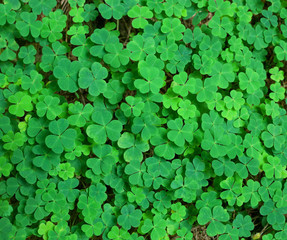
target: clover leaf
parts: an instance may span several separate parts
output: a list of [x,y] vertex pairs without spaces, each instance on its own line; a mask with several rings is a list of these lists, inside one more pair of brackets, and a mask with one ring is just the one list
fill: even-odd
[[41,101],[36,104],[37,114],[40,117],[46,116],[48,120],[53,120],[62,113],[62,110],[60,106],[59,105],[60,101],[58,97],[46,96],[45,97],[42,102]]
[[229,215],[225,209],[221,206],[216,206],[211,210],[210,208],[206,207],[201,208],[199,212],[198,219],[198,223],[201,225],[205,225],[203,224],[209,223],[209,224],[206,231],[209,236],[215,236],[215,235],[224,233],[226,227],[223,223],[228,221],[229,219]]
[[121,19],[125,12],[124,6],[122,5],[120,0],[105,0],[106,4],[102,3],[98,6],[98,8],[101,14],[105,19],[109,19],[112,17],[118,20],[119,19]]
[[37,19],[37,15],[34,13],[22,12],[20,15],[22,21],[17,21],[16,24],[17,29],[19,30],[21,35],[24,37],[27,37],[31,32],[31,35],[35,38],[39,36],[41,31],[42,25],[42,23],[43,22],[35,20]]
[[160,215],[155,215],[153,218],[153,220],[149,219],[147,219],[145,220],[143,226],[142,224],[141,231],[144,233],[146,233],[151,231],[151,235],[150,235],[152,239],[158,239],[163,238],[166,234],[165,227],[166,229],[166,221],[163,219],[162,219]]
[[134,135],[126,132],[122,134],[118,141],[118,145],[120,148],[127,149],[124,154],[124,157],[125,161],[129,162],[135,160],[140,161],[143,159],[143,155],[142,152],[144,152],[148,150],[149,148],[148,144],[140,139],[135,139]]
[[74,92],[78,90],[77,82],[78,76],[79,71],[81,67],[81,63],[77,61],[75,61],[71,62],[70,60],[66,59],[62,59],[61,58],[55,67],[53,72],[55,76],[58,80],[58,84],[61,89],[65,91]]
[[10,113],[17,116],[18,117],[23,117],[25,113],[33,110],[33,106],[31,100],[32,100],[30,96],[25,94],[24,92],[18,92],[13,95],[9,96],[8,101],[14,105],[10,105],[9,110]]
[[92,138],[96,143],[101,144],[105,143],[107,140],[107,136],[110,140],[114,141],[118,140],[120,136],[120,134],[122,130],[122,125],[120,121],[116,120],[112,120],[112,115],[109,111],[105,110],[102,114],[98,115],[99,114],[95,113],[92,115],[92,119],[95,124],[93,124],[87,127],[86,131],[88,136]]
[[54,135],[49,135],[45,138],[45,142],[47,146],[53,150],[53,152],[60,154],[61,153],[66,149],[73,149],[74,147],[76,136],[76,131],[73,129],[68,129],[69,125],[68,121],[65,119],[58,119],[60,120],[55,120],[49,123],[49,131]]
[[119,215],[118,220],[119,225],[123,226],[124,229],[128,230],[132,227],[130,226],[137,227],[139,226],[142,215],[142,213],[139,209],[135,209],[135,208],[132,204],[128,204],[128,205],[123,206],[121,210],[121,215]]
[[152,11],[150,11],[148,7],[143,6],[143,7],[138,6],[140,5],[135,5],[127,13],[130,18],[134,18],[134,20],[132,22],[132,26],[135,28],[144,28],[148,23],[149,22],[145,19],[149,19],[153,17],[153,15]]
[[29,92],[32,94],[34,94],[41,90],[43,86],[43,76],[36,71],[34,70],[32,70],[29,75],[31,76],[29,77],[26,75],[23,76],[21,86],[24,90],[28,90],[29,88]]
[[93,63],[91,67],[91,70],[87,68],[82,68],[79,72],[79,77],[78,81],[79,87],[84,89],[88,88],[89,89],[89,93],[94,96],[98,96],[101,93],[105,92],[106,88],[106,83],[104,79],[108,76],[108,72],[107,72],[106,68],[102,67],[100,63]]
[[197,129],[198,125],[196,122],[188,123],[187,123],[183,125],[183,123],[182,119],[178,118],[174,120],[170,120],[167,124],[168,128],[172,131],[169,131],[167,135],[169,139],[179,146],[183,146],[185,142],[185,141],[190,143],[193,139],[193,135],[195,130]]

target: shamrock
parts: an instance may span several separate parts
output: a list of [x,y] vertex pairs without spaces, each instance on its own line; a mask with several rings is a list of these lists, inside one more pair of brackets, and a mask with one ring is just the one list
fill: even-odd
[[24,90],[28,90],[29,88],[29,92],[32,94],[34,94],[41,90],[43,86],[43,76],[36,71],[34,70],[32,70],[29,75],[31,76],[29,77],[26,75],[24,75],[22,79],[21,86]]
[[118,80],[110,80],[108,84],[107,83],[107,88],[105,92],[103,93],[104,97],[108,99],[111,104],[115,104],[119,102],[120,102],[121,98],[122,99],[125,88],[123,84]]
[[138,6],[140,5],[135,5],[127,13],[130,18],[134,18],[134,20],[132,22],[132,26],[135,28],[144,28],[148,23],[148,21],[146,19],[152,18],[153,16],[152,10],[151,12],[148,7],[143,6],[143,7]]
[[183,122],[182,119],[178,118],[177,119],[168,121],[167,125],[168,127],[171,131],[168,132],[167,137],[177,145],[179,146],[183,146],[185,142],[185,141],[190,143],[193,139],[193,135],[198,126],[199,125],[195,122],[189,123],[185,123],[183,126]]
[[233,222],[233,226],[239,229],[239,236],[244,237],[249,237],[251,236],[251,232],[254,228],[254,224],[253,224],[250,216],[249,215],[243,216],[242,214],[238,214],[234,220]]
[[121,105],[121,109],[126,117],[130,117],[132,115],[137,117],[140,116],[142,111],[144,107],[144,103],[142,102],[142,98],[140,97],[127,96],[126,98],[126,102],[128,103],[122,103]]
[[234,108],[235,110],[239,110],[241,107],[245,102],[246,101],[242,98],[243,94],[240,92],[238,92],[234,90],[233,89],[230,93],[230,96],[232,97],[227,96],[224,98],[224,102],[225,102],[227,108],[229,109]]
[[213,65],[211,72],[212,77],[211,77],[217,84],[220,88],[222,88],[226,89],[229,85],[229,83],[234,81],[235,79],[235,74],[234,74],[232,65],[229,63],[223,64],[218,61]]
[[210,153],[212,157],[216,158],[220,156],[224,156],[226,153],[227,146],[230,144],[230,138],[224,133],[223,129],[219,128],[215,128],[212,132],[208,130],[206,130],[204,134],[204,138],[201,144],[202,148],[206,150],[210,150]]
[[129,233],[125,230],[123,228],[119,229],[117,226],[113,226],[109,232],[108,235],[109,238],[115,240],[125,239],[129,239],[130,237]]
[[144,233],[146,233],[151,231],[151,238],[154,239],[158,239],[163,238],[166,234],[165,227],[166,229],[166,221],[159,215],[155,215],[153,218],[153,220],[149,219],[147,219],[145,220],[143,226],[142,224],[141,231]]
[[270,88],[272,91],[273,92],[269,94],[271,99],[272,99],[277,102],[284,99],[285,95],[285,89],[281,87],[280,83],[275,83],[270,86]]
[[191,88],[190,92],[197,95],[196,99],[200,102],[203,102],[207,100],[211,100],[213,97],[217,89],[216,85],[214,81],[213,82],[211,77],[207,79],[203,82],[201,79],[197,78],[191,78],[190,80]]
[[102,175],[107,175],[110,173],[111,173],[114,163],[115,165],[116,160],[114,156],[112,154],[112,149],[110,145],[95,145],[97,146],[93,147],[93,153],[98,157],[96,158],[89,158],[87,161],[87,166],[92,169],[93,173],[97,175],[104,174]]
[[97,96],[101,93],[103,93],[106,89],[106,83],[104,79],[108,76],[108,73],[106,69],[101,64],[96,62],[92,64],[91,69],[91,70],[85,67],[81,68],[79,72],[79,77],[78,81],[79,87],[84,89],[88,88],[89,92],[92,96]]
[[277,82],[279,82],[284,79],[284,75],[282,74],[284,74],[282,70],[278,70],[280,69],[277,67],[273,67],[275,68],[271,68],[269,71],[269,72],[271,75],[271,79]]
[[278,59],[279,60],[281,61],[284,60],[286,61],[287,59],[287,53],[286,49],[287,47],[287,43],[282,40],[279,42],[279,46],[277,46],[274,48],[274,52],[275,52]]
[[263,86],[262,81],[260,81],[259,74],[250,68],[246,68],[246,73],[240,72],[238,76],[239,77],[239,81],[240,87],[242,90],[247,90],[247,93],[251,94],[261,87]]
[[262,14],[265,18],[261,18],[260,20],[263,25],[267,28],[270,28],[272,24],[273,27],[277,27],[278,24],[278,20],[276,16],[274,14],[273,16],[271,11],[264,10],[263,9]]
[[238,10],[239,10],[237,13],[238,16],[241,23],[242,22],[249,23],[251,21],[252,17],[252,13],[251,11],[247,11],[250,9],[246,6],[238,6]]
[[176,204],[172,204],[171,206],[172,212],[171,219],[176,221],[178,222],[182,221],[186,214],[186,207],[181,205],[181,203],[177,202]]
[[37,114],[40,117],[46,116],[48,120],[53,120],[62,113],[62,109],[59,105],[60,101],[58,97],[46,96],[45,97],[42,102],[41,101],[36,104]]
[[272,116],[270,117],[274,118],[280,115],[279,109],[279,105],[273,101],[266,103],[265,108],[267,117],[268,116]]
[[100,236],[102,234],[103,224],[103,223],[99,221],[97,219],[92,222],[87,224],[82,225],[81,230],[85,233],[87,237],[91,237],[95,235],[96,236]]
[[240,163],[236,163],[236,171],[239,175],[240,177],[244,179],[248,177],[248,172],[249,172],[253,175],[257,175],[259,171],[259,163],[258,159],[248,157],[244,155],[240,157],[239,158]]
[[259,50],[266,47],[267,45],[264,40],[263,35],[263,30],[261,26],[259,25],[257,25],[254,30],[251,26],[249,29],[248,33],[247,42],[250,44],[254,44],[255,49],[258,50]]
[[56,66],[58,61],[65,58],[65,54],[67,53],[67,47],[61,44],[61,43],[57,41],[53,43],[51,48],[48,46],[44,46],[42,50],[42,62],[40,63],[40,67],[46,72],[53,70],[53,67]]
[[31,34],[34,38],[39,37],[42,26],[42,22],[40,21],[36,21],[37,17],[37,16],[33,11],[32,13],[26,12],[22,12],[20,15],[22,21],[17,21],[16,23],[16,27],[20,32],[23,37],[27,37],[31,32]]
[[16,14],[16,12],[12,10],[12,8],[11,4],[1,4],[0,7],[0,11],[1,15],[0,20],[0,25],[2,26],[6,24],[6,23],[13,24],[15,20]]
[[40,36],[43,38],[48,38],[48,41],[52,43],[53,43],[58,40],[61,39],[62,35],[62,31],[65,27],[67,19],[67,16],[59,9],[58,8],[55,12],[51,12],[49,13],[49,17],[46,17],[42,20],[43,24]]
[[33,45],[29,45],[28,47],[24,47],[24,46],[20,48],[20,51],[18,55],[20,59],[21,58],[22,58],[24,63],[27,64],[33,63],[35,60],[35,59],[34,55],[36,54],[36,50]]
[[215,236],[215,235],[224,233],[226,227],[223,223],[223,222],[227,222],[229,219],[229,215],[227,211],[221,206],[216,206],[212,208],[212,210],[208,207],[204,207],[200,209],[198,217],[198,223],[201,225],[205,225],[206,223],[210,223],[209,224],[206,231],[209,236]]
[[167,34],[167,38],[172,40],[177,41],[181,40],[183,38],[182,31],[183,33],[185,29],[184,25],[182,25],[179,19],[175,18],[165,18],[163,21],[163,26],[162,24],[161,30],[162,32]]
[[150,37],[146,38],[144,38],[140,35],[137,35],[133,38],[134,39],[127,44],[127,49],[131,52],[130,57],[133,61],[137,61],[144,60],[147,55],[150,54],[155,54],[155,43],[154,39]]
[[126,165],[125,169],[125,173],[129,175],[129,182],[132,184],[143,185],[143,181],[142,176],[146,169],[145,164],[141,165],[141,164],[139,161],[135,160],[131,160],[131,162],[127,165]]
[[123,49],[123,44],[118,42],[112,44],[106,45],[105,50],[107,51],[107,55],[106,53],[103,58],[104,62],[111,65],[112,67],[117,68],[118,68],[122,65],[127,65],[129,61],[129,52],[127,49]]
[[49,215],[49,213],[45,210],[44,205],[44,203],[40,196],[41,195],[37,195],[34,199],[33,197],[28,198],[27,203],[26,201],[25,212],[27,214],[33,214],[36,220],[40,220]]
[[17,57],[16,56],[15,50],[16,52],[19,48],[19,46],[15,40],[7,39],[7,38],[2,36],[0,39],[0,49],[3,49],[0,55],[0,60],[2,61],[13,60]]
[[175,191],[174,195],[178,198],[182,198],[184,202],[191,202],[195,200],[196,196],[196,190],[200,188],[200,182],[192,178],[187,177],[185,178],[182,177],[182,175],[177,175],[170,185],[172,189],[175,189]]
[[247,181],[247,186],[244,186],[243,189],[243,195],[245,203],[250,201],[252,207],[255,208],[261,200],[261,198],[259,194],[258,195],[258,190],[260,186],[260,184],[256,181],[254,181],[250,179],[250,180]]
[[70,202],[74,202],[74,201],[79,195],[79,191],[78,189],[74,189],[79,185],[79,183],[78,179],[72,178],[73,179],[68,179],[64,181],[59,182],[58,187],[61,192],[65,195],[69,203]]
[[38,16],[42,12],[46,15],[48,15],[51,10],[56,6],[56,0],[47,0],[49,1],[41,0],[33,0],[29,1],[29,4],[33,10],[33,12],[37,14]]
[[18,92],[13,95],[9,96],[8,101],[13,104],[16,104],[14,105],[10,105],[9,110],[10,113],[17,116],[18,117],[23,117],[25,113],[33,110],[33,106],[31,102],[32,98],[28,95],[27,95],[23,92]]
[[79,47],[75,47],[72,52],[74,56],[81,58],[87,58],[87,56],[90,56],[89,52],[90,46],[91,48],[91,43],[89,38],[86,38],[84,34],[78,34],[77,36],[73,36],[71,39],[71,43],[74,45],[78,46]]
[[87,127],[86,131],[88,136],[93,139],[96,143],[101,144],[105,143],[107,140],[107,136],[110,140],[115,141],[117,141],[120,137],[120,133],[122,130],[122,125],[120,121],[116,120],[112,120],[113,116],[109,111],[105,110],[104,111],[100,113],[94,112],[92,116],[92,121],[97,124],[93,124]]
[[168,41],[162,40],[160,44],[160,45],[157,46],[157,52],[160,53],[161,53],[160,58],[164,61],[170,60],[174,58],[175,54],[175,53],[178,49],[178,47],[176,43],[171,39],[166,40]]
[[171,87],[172,85],[173,92],[174,92],[182,96],[182,97],[186,97],[187,96],[189,91],[191,87],[191,84],[189,80],[187,80],[188,76],[186,72],[182,72],[177,75],[175,75]]
[[69,104],[69,111],[70,115],[67,119],[70,125],[74,125],[78,127],[82,127],[86,125],[87,121],[89,121],[91,117],[93,110],[93,108],[91,104],[86,104],[84,107],[83,104],[79,102],[75,102],[74,104]]
[[282,128],[273,124],[269,124],[267,127],[267,130],[269,131],[264,131],[261,136],[262,136],[262,140],[264,141],[264,145],[269,148],[273,147],[278,150],[282,148],[280,147],[285,143],[285,139],[283,135],[282,134]]
[[177,112],[182,118],[186,120],[190,118],[194,118],[196,115],[196,110],[197,110],[196,106],[192,104],[190,100],[187,99],[187,100],[180,101],[178,105],[179,108]]
[[234,173],[235,169],[235,163],[229,160],[227,160],[224,158],[220,158],[217,160],[213,160],[212,162],[212,166],[216,175],[221,176],[223,175],[223,173],[228,177],[232,177]]
[[267,178],[274,178],[272,177],[278,178],[282,178],[282,177],[284,173],[284,168],[280,163],[280,159],[277,157],[268,156],[267,159],[268,163],[264,163],[262,168],[263,168],[264,171]]
[[49,123],[49,131],[54,135],[48,135],[45,139],[46,146],[52,149],[52,151],[58,154],[62,153],[65,149],[73,149],[74,147],[76,136],[76,130],[72,129],[68,129],[69,125],[68,121],[65,119],[58,119],[60,120],[55,120]]
[[85,4],[84,7],[84,11],[81,15],[84,19],[85,23],[86,22],[94,21],[97,18],[98,14],[97,10],[96,12],[96,8],[95,4]]
[[218,0],[218,2],[214,2],[213,0],[209,0],[208,10],[212,12],[216,12],[219,16],[228,15],[233,16],[234,12],[234,6],[229,3],[231,2],[226,2],[222,0]]
[[81,7],[77,8],[75,7],[74,9],[73,7],[69,13],[69,15],[73,17],[73,22],[78,23],[80,23],[84,21],[84,19],[82,15],[84,13],[84,9]]
[[121,19],[125,12],[124,6],[122,5],[120,0],[105,0],[106,4],[102,3],[98,6],[98,8],[101,14],[105,19],[109,19],[113,17],[114,18],[118,20],[119,19]]
[[58,78],[58,84],[61,89],[65,91],[72,92],[72,93],[77,91],[78,89],[77,83],[78,75],[79,71],[81,67],[81,63],[77,61],[75,61],[71,62],[70,60],[66,59],[61,59],[57,64],[57,66],[55,67],[53,72],[56,78]]
[[143,155],[142,152],[145,152],[150,149],[149,148],[148,144],[140,139],[135,139],[134,135],[126,132],[122,134],[118,141],[118,145],[120,148],[127,149],[124,154],[124,157],[125,161],[129,162],[135,160],[140,161],[143,159]]
[[279,225],[283,225],[285,222],[285,218],[284,214],[286,214],[287,213],[287,209],[286,207],[280,208],[276,208],[274,202],[271,200],[266,201],[268,202],[264,202],[263,206],[260,209],[260,214],[264,215],[262,216],[267,216],[267,222],[273,226]]
[[160,89],[163,85],[164,84],[162,72],[157,68],[153,67],[151,68],[144,68],[140,69],[140,72],[144,79],[136,79],[134,83],[135,87],[140,90],[141,93],[146,93],[150,92],[154,93],[158,93]]
[[107,0],[103,1],[67,0],[3,0],[0,4],[0,200],[0,239],[92,239],[159,240],[173,238],[189,240],[196,238],[215,238],[220,240],[259,239],[287,239],[287,228],[285,216],[287,212],[287,149],[286,73],[287,47],[287,2],[278,0],[233,0]]
[[248,149],[246,151],[248,157],[258,158],[258,157],[262,150],[262,146],[260,142],[258,137],[253,135],[249,133],[245,135],[245,138],[243,142],[243,146]]
[[4,238],[8,239],[10,236],[12,229],[13,226],[10,221],[7,217],[4,217],[0,219],[1,226],[0,228],[0,232],[3,237]]
[[185,15],[184,10],[185,10],[184,8],[184,4],[182,4],[176,1],[170,0],[168,1],[163,4],[164,10],[167,16],[172,17],[170,16],[175,15],[176,17],[180,17]]
[[227,17],[223,17],[221,20],[220,17],[217,15],[215,15],[208,24],[211,29],[212,27],[212,34],[221,38],[225,38],[227,35],[227,33],[231,35],[232,35],[233,26],[233,22]]
[[2,141],[6,143],[3,146],[4,149],[14,151],[19,147],[23,146],[24,144],[27,140],[26,136],[20,133],[21,132],[16,132],[14,135],[14,132],[10,131],[8,131],[7,134],[6,134],[2,137]]
[[120,214],[117,220],[118,220],[118,224],[122,226],[123,226],[124,229],[128,230],[132,227],[130,226],[137,227],[138,227],[140,223],[140,221],[142,217],[142,212],[138,209],[135,210],[135,208],[132,204],[128,204],[128,205],[123,206],[121,210],[121,216]]
[[1,157],[0,158],[1,167],[0,170],[0,177],[2,177],[2,175],[6,177],[8,177],[9,176],[11,171],[12,171],[13,167],[11,164],[12,163],[9,163],[8,159],[7,159],[3,156]]
[[90,48],[90,53],[94,56],[100,57],[102,58],[106,53],[105,49],[108,45],[117,41],[117,37],[110,33],[107,29],[103,28],[104,29],[95,29],[95,30],[91,36],[91,41],[96,44]]

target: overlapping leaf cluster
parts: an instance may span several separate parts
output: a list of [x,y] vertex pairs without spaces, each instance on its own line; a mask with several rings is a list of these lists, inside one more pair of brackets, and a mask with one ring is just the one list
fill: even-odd
[[104,0],[70,0],[66,1],[46,0],[4,0],[0,5],[0,215],[0,239],[25,239],[31,237],[42,239],[135,239],[204,239],[235,240],[242,239],[287,240],[286,216],[287,212],[287,117],[286,113],[287,35],[287,3],[283,0]]

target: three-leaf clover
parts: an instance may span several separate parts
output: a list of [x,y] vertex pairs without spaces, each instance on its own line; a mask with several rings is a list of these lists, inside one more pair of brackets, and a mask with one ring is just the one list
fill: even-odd
[[212,208],[212,209],[208,207],[204,207],[200,209],[199,214],[197,220],[200,225],[204,225],[208,223],[209,223],[208,227],[207,227],[206,231],[209,236],[214,236],[218,234],[221,234],[225,232],[226,227],[223,223],[228,221],[229,219],[229,215],[227,211],[221,206],[216,206]]
[[129,13],[127,13],[130,18],[134,18],[134,20],[132,22],[132,26],[135,28],[144,28],[148,23],[149,22],[145,19],[149,19],[153,17],[153,15],[152,11],[150,11],[148,7],[144,6],[140,7],[139,5],[136,5],[127,12]]
[[123,206],[121,210],[121,216],[120,214],[117,220],[119,225],[121,225],[124,229],[128,230],[132,227],[137,227],[140,225],[140,221],[142,217],[142,214],[141,210],[137,209],[131,204],[126,204],[128,205]]
[[92,118],[92,119],[95,124],[93,124],[87,127],[86,131],[88,136],[93,139],[96,143],[101,144],[105,143],[108,137],[111,141],[116,141],[120,138],[121,132],[123,128],[121,122],[117,120],[112,120],[113,116],[111,112],[105,110],[100,113],[96,112],[93,113]]
[[167,125],[170,130],[167,135],[167,137],[177,145],[179,146],[183,146],[187,141],[188,143],[192,142],[194,133],[198,126],[197,122],[188,123],[188,122],[184,124],[183,123],[182,119],[178,118],[177,119],[168,121]]
[[48,135],[45,139],[46,146],[52,149],[55,153],[59,154],[63,152],[64,150],[69,149],[73,149],[75,144],[75,140],[77,135],[76,130],[68,128],[69,124],[67,120],[65,119],[58,119],[60,120],[55,120],[49,123],[49,131],[54,135]]
[[92,64],[91,69],[91,70],[85,67],[81,68],[79,72],[79,77],[78,81],[79,87],[84,89],[88,88],[89,93],[93,96],[97,96],[105,91],[107,86],[106,82],[104,79],[108,76],[108,72],[106,68],[105,68],[99,63],[96,62]]

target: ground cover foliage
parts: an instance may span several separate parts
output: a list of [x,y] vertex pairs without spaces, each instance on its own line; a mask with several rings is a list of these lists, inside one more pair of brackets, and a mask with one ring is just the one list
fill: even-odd
[[150,240],[171,239],[205,239],[236,240],[240,239],[287,240],[286,216],[287,212],[287,118],[286,114],[287,2],[278,0],[108,0],[104,1],[72,0],[5,0],[0,3],[0,188],[0,239],[117,239]]

